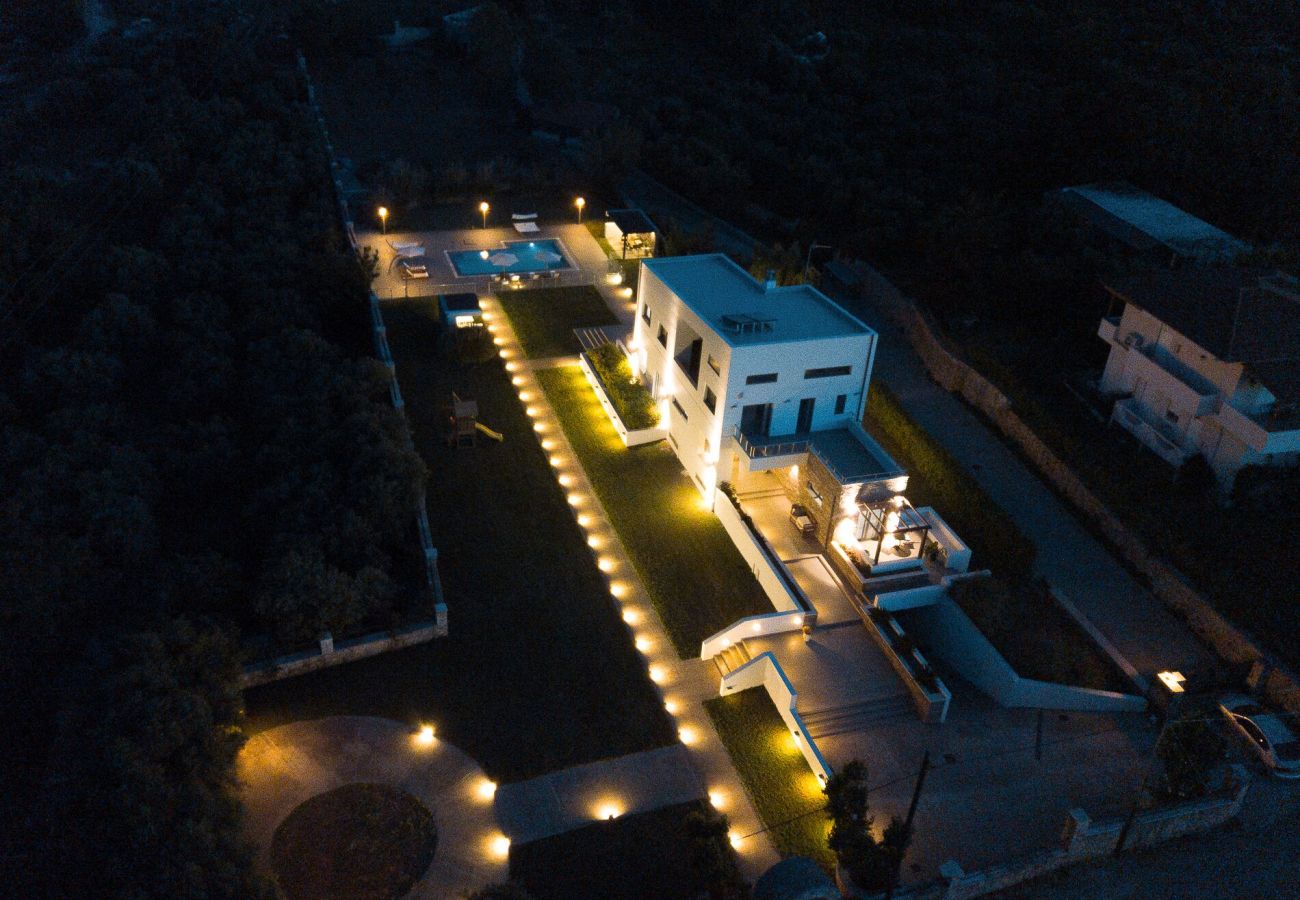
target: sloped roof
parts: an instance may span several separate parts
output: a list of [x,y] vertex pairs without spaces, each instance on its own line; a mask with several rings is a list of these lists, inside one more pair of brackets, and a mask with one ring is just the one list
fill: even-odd
[[1161,246],[1182,257],[1203,262],[1227,261],[1249,248],[1244,242],[1168,202],[1124,182],[1064,187],[1059,193],[1067,205],[1110,236],[1139,251],[1145,251]]
[[1279,274],[1268,274],[1259,269],[1203,268],[1171,271],[1159,270],[1109,281],[1103,286],[1115,296],[1143,309],[1223,361],[1241,363],[1282,402],[1300,399],[1300,284]]
[[756,883],[753,892],[753,900],[839,900],[842,894],[816,863],[807,857],[793,856],[779,862],[767,870]]

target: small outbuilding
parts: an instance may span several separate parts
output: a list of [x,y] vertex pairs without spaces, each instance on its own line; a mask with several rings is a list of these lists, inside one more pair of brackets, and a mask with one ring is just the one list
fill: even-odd
[[481,328],[484,324],[482,311],[476,293],[468,292],[464,293],[442,294],[438,297],[440,314],[445,327],[452,329]]
[[605,225],[605,238],[615,250],[620,251],[622,259],[654,257],[657,247],[657,232],[653,223],[641,209],[615,209],[607,211]]
[[814,861],[807,857],[793,856],[774,865],[763,874],[756,883],[752,894],[753,900],[840,900],[842,894],[833,882]]

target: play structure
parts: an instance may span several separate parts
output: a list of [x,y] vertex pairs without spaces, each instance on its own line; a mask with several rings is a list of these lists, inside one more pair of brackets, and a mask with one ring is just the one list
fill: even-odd
[[463,399],[453,392],[451,405],[445,409],[449,416],[448,445],[456,447],[477,445],[477,437],[479,433],[498,442],[504,441],[504,435],[478,421],[478,409],[476,401]]

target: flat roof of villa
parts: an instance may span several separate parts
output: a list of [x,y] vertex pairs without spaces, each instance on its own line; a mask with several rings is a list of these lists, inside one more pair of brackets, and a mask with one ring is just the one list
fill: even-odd
[[477,294],[469,292],[438,295],[442,304],[448,311],[472,311],[476,313],[481,312]]
[[768,289],[724,254],[702,255],[646,259],[642,264],[731,346],[747,346],[874,334],[871,329],[809,284]]

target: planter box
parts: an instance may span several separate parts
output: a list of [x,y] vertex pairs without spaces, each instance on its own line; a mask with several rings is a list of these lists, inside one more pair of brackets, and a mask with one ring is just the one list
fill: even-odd
[[629,447],[641,445],[665,439],[668,435],[668,428],[662,425],[653,428],[632,430],[628,429],[621,419],[605,388],[603,382],[585,353],[579,353],[579,363],[586,378],[596,394],[606,414],[625,446]]
[[914,664],[929,665],[918,649],[914,650],[908,659],[901,657],[892,641],[905,634],[897,622],[891,619],[889,636],[869,615],[863,615],[863,620],[869,634],[881,648],[890,664],[901,679],[918,714],[922,721],[938,723],[945,721],[952,694],[936,675],[937,691],[931,692],[920,683],[912,668]]

